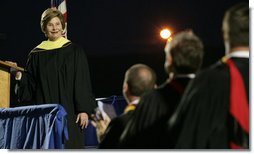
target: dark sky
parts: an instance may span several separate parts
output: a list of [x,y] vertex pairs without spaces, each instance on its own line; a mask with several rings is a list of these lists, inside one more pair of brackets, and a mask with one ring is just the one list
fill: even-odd
[[[160,39],[159,32],[161,28],[168,26],[175,32],[187,29],[191,29],[203,40],[205,47],[205,56],[203,68],[213,63],[224,54],[224,50],[222,38],[221,27],[222,20],[225,10],[234,4],[244,0],[214,0],[212,1],[198,0],[109,0],[68,0],[67,6],[68,14],[68,38],[74,42],[83,46],[86,50],[89,63],[93,89],[95,97],[105,97],[113,95],[121,95],[122,82],[125,70],[132,65],[136,63],[143,63],[152,67],[156,72],[158,76],[158,84],[162,83],[167,77],[164,71],[164,50],[165,40]],[[45,38],[40,29],[40,18],[41,14],[46,8],[50,7],[50,0],[33,0],[11,1],[1,1],[0,10],[0,17],[1,21],[0,28],[0,60],[7,60],[16,61],[21,67],[25,66],[28,53]]]

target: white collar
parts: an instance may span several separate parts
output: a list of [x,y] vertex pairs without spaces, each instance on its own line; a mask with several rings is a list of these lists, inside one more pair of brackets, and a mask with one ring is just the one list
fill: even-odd
[[174,77],[179,78],[191,78],[191,79],[195,78],[195,74],[193,73],[189,73],[191,74],[179,74]]
[[139,99],[136,99],[129,103],[130,106],[131,104],[135,105],[139,103]]
[[188,78],[192,79],[195,78],[196,74],[194,73],[187,74],[183,74],[173,75],[175,74],[171,72],[169,75],[169,77],[166,82],[168,83],[172,81],[173,79],[178,78]]
[[171,81],[173,78],[191,78],[191,79],[195,78],[195,73],[183,74],[179,74],[175,75],[172,71],[169,75],[169,79],[167,80]]
[[249,51],[235,51],[233,52],[228,55],[227,56],[227,57],[232,58],[232,57],[237,58],[249,58]]

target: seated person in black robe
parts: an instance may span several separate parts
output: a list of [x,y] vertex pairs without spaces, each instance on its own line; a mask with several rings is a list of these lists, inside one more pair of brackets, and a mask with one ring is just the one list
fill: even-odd
[[119,139],[124,129],[126,124],[129,120],[131,114],[135,109],[139,102],[140,97],[147,91],[154,89],[156,85],[156,75],[154,71],[149,67],[143,64],[135,64],[128,69],[125,74],[125,78],[124,79],[122,92],[128,104],[124,111],[124,113],[118,117],[114,118],[109,124],[106,130],[102,132],[101,133],[101,128],[103,128],[103,126],[97,127],[96,126],[100,125],[104,125],[106,123],[103,120],[99,121],[95,119],[96,123],[95,128],[96,127],[98,133],[97,134],[100,141],[99,148],[111,149],[115,148],[119,148]]
[[217,63],[200,73],[189,85],[174,116],[169,121],[169,130],[175,134],[179,134],[175,148],[180,149],[191,149],[195,148],[204,149],[218,149],[241,148],[249,148],[249,8],[247,3],[241,3],[230,8],[225,14],[223,22],[223,33],[226,50],[226,56]]
[[96,106],[96,103],[92,93],[88,63],[84,50],[79,46],[73,43],[69,40],[61,36],[64,28],[65,28],[64,18],[60,11],[50,8],[43,12],[41,20],[41,28],[48,40],[44,41],[32,50],[29,55],[26,67],[24,72],[16,72],[16,79],[18,80],[16,92],[20,101],[26,105],[37,104],[43,104],[58,103],[62,105],[67,112],[68,131],[69,137],[65,144],[65,148],[84,148],[84,139],[82,129],[88,125],[88,116]]
[[195,73],[197,72],[201,65],[203,57],[203,45],[201,41],[193,32],[189,31],[184,31],[174,36],[173,39],[168,41],[165,48],[165,69],[169,75],[169,79],[162,85],[157,89],[150,92],[142,96],[139,104],[134,112],[132,117],[128,123],[121,137],[120,144],[121,148],[170,148],[169,138],[166,134],[166,124],[168,119],[173,113],[178,104],[187,84],[191,79],[195,77]]

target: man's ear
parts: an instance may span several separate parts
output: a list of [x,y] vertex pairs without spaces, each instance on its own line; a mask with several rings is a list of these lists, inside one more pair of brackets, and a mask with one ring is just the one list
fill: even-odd
[[164,68],[166,72],[166,73],[170,73],[171,71],[172,65],[173,63],[173,59],[171,55],[171,51],[170,51],[172,47],[172,42],[170,41],[168,41],[166,45],[164,50],[165,52],[165,57]]
[[123,93],[127,93],[128,89],[128,85],[129,84],[125,83],[123,85]]
[[167,58],[167,62],[169,66],[171,66],[173,62],[173,59],[171,55],[168,55]]
[[170,73],[171,71],[173,60],[172,56],[170,55],[166,55],[165,63],[164,64],[164,68],[166,72],[166,73]]

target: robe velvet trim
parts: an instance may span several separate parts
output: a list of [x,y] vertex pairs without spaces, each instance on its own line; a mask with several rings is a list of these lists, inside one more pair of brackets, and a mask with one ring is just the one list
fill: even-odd
[[[64,45],[70,42],[71,42],[71,41],[63,37],[61,37],[55,41],[49,41],[49,40],[41,42],[41,44],[39,44],[36,48],[47,50],[51,50],[63,47]],[[33,52],[35,52],[34,50]]]
[[[230,86],[231,84],[230,93],[230,113],[235,120],[239,123],[240,127],[245,131],[245,133],[249,134],[249,107],[245,89],[243,80],[241,75],[234,63],[231,59],[227,59],[226,62],[227,66],[228,65],[230,72],[230,79],[231,77]],[[230,147],[234,149],[237,148],[245,148],[240,146],[242,145],[237,145],[236,143],[231,142],[230,145]]]

